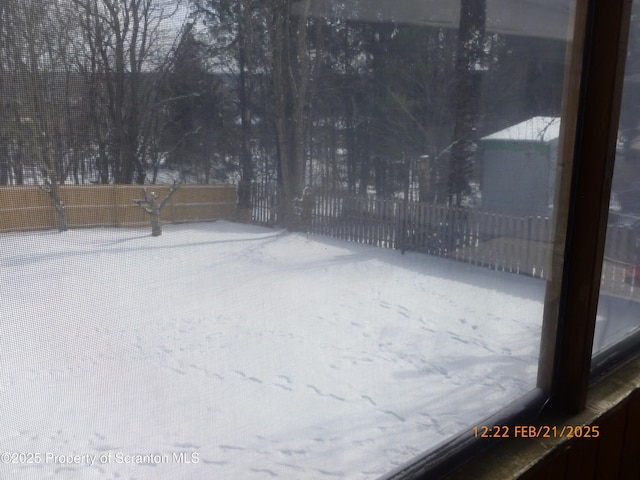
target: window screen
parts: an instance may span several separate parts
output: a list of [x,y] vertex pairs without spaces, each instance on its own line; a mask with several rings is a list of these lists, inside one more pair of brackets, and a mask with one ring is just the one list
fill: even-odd
[[[563,89],[572,18],[569,1],[311,1],[5,0],[0,6],[0,348],[3,370],[0,386],[0,478],[230,478],[377,478],[462,431],[484,433],[482,420],[535,389],[547,285],[562,274],[550,262],[558,210]],[[633,239],[629,256],[610,255],[627,275],[618,284],[627,290],[610,301],[631,305],[636,260]],[[629,169],[634,169],[635,125],[631,119],[619,145]],[[623,194],[635,178],[628,175],[616,198],[622,223],[634,218]]]

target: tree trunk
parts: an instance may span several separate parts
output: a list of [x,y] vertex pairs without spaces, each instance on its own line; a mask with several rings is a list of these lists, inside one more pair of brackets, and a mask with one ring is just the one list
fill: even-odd
[[162,234],[161,217],[161,211],[179,187],[178,183],[175,181],[169,192],[162,201],[159,201],[155,192],[148,194],[146,188],[142,188],[143,198],[134,200],[135,203],[149,214],[151,218],[152,236],[159,236]]
[[291,0],[273,0],[270,14],[272,50],[272,76],[275,102],[275,126],[278,145],[281,190],[280,205],[280,217],[285,227],[295,221],[293,214],[293,200],[301,195],[304,184],[304,133],[306,129],[306,118],[304,107],[306,103],[309,72],[309,64],[307,46],[307,30],[306,26],[310,5],[310,0],[301,1],[294,17],[291,10]]
[[0,147],[0,185],[9,185],[9,158],[8,145],[3,141]]
[[45,179],[45,187],[39,187],[48,194],[55,208],[58,228],[58,232],[63,232],[68,230],[64,205],[60,197],[59,185],[54,175],[54,179]]
[[478,117],[486,19],[486,0],[462,0],[456,52],[455,79],[453,98],[453,106],[455,118],[448,183],[449,205],[461,206],[463,197],[469,190],[473,167],[473,160],[477,147],[477,131]]
[[239,97],[241,120],[240,165],[241,180],[238,192],[238,206],[242,209],[250,209],[251,203],[250,186],[253,180],[253,161],[251,151],[252,119],[252,112],[250,99],[251,95],[250,81],[253,76],[253,70],[250,57],[252,49],[251,14],[250,9],[245,8],[240,19],[239,44],[238,58],[239,62]]
[[158,208],[154,208],[151,213],[152,236],[159,236],[162,234],[162,230],[160,216],[160,209]]

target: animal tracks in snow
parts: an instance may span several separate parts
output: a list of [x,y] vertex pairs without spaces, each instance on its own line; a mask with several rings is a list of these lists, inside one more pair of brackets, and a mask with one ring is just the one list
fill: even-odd
[[[243,381],[251,382],[265,386],[275,387],[290,392],[294,392],[303,388],[313,391],[317,396],[332,399],[341,402],[345,402],[349,399],[331,392],[326,392],[314,384],[296,384],[288,375],[276,375],[275,380],[273,381],[266,381],[254,376],[249,375],[243,371],[239,370],[234,371],[235,376]],[[369,402],[373,402],[370,398]]]
[[330,393],[324,393],[314,385],[308,384],[307,387],[314,391],[316,394],[322,397],[327,397],[332,398],[339,401],[344,402],[346,401],[346,399],[337,395]]
[[[121,242],[127,230],[73,231],[63,237],[18,234],[6,237],[19,252],[26,239],[39,258],[5,273],[4,291],[16,299],[15,325],[4,334],[1,345],[18,359],[0,382],[0,392],[5,392],[0,443],[29,451],[36,448],[62,452],[159,451],[192,450],[200,454],[200,464],[180,470],[169,465],[155,468],[117,465],[72,470],[19,469],[0,476],[17,480],[52,477],[67,480],[210,478],[268,479],[273,478],[378,478],[390,468],[414,455],[411,445],[435,445],[456,430],[459,423],[498,407],[490,394],[506,389],[499,397],[508,401],[535,384],[535,359],[544,290],[537,280],[476,270],[471,266],[359,245],[217,221],[212,225],[168,226],[156,249],[145,236],[126,239],[132,248],[123,252]],[[77,236],[93,246],[87,255],[74,254],[74,271],[79,271],[83,295],[66,295],[69,263],[49,264],[47,258],[67,250]],[[51,312],[45,295],[25,296],[11,285],[31,283],[36,277],[43,293],[55,292],[60,314],[35,325],[36,312]],[[126,282],[112,282],[126,272]],[[131,292],[144,292],[138,302]],[[44,392],[46,401],[32,401]],[[44,266],[52,278],[41,277]],[[63,312],[78,312],[68,319]]]
[[409,309],[401,305],[397,305],[391,304],[385,301],[380,301],[379,306],[385,309],[389,309],[394,311],[405,318],[410,318],[410,313]]
[[248,376],[242,371],[236,370],[234,373],[243,379],[251,382],[263,384],[264,382],[258,378],[254,376]]

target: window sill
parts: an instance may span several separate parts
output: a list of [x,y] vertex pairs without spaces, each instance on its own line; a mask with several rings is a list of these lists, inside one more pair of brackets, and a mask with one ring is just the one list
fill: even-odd
[[[552,411],[543,414],[535,425],[544,427],[543,432],[557,432],[557,438],[510,438],[502,440],[490,450],[462,467],[447,477],[451,480],[535,479],[562,478],[605,478],[597,475],[598,471],[607,471],[607,478],[618,478],[618,475],[609,476],[613,472],[618,471],[621,478],[639,478],[640,464],[636,449],[640,441],[640,356],[637,356],[593,382],[587,401],[587,408],[578,415],[568,416]],[[598,438],[569,438],[559,435],[563,427],[575,427],[584,425],[598,428],[583,429]],[[571,428],[565,428],[565,432],[571,431]],[[584,476],[576,475],[584,471]]]

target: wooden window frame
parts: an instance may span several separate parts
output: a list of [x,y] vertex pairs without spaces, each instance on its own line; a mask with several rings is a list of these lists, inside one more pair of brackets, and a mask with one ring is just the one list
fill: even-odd
[[[576,48],[581,48],[580,43],[584,45],[580,70],[580,88],[575,90],[580,93],[568,97],[568,110],[577,112],[574,139],[573,162],[562,281],[557,328],[553,348],[542,352],[540,363],[539,386],[550,387],[552,403],[558,410],[570,414],[577,413],[585,409],[591,373],[593,343],[606,236],[609,203],[615,157],[631,11],[632,0],[578,0],[576,18],[584,24],[584,41],[575,41]],[[549,330],[554,328],[544,324],[543,343]],[[546,371],[547,365],[552,365],[552,371]],[[549,382],[541,377],[548,374]]]

